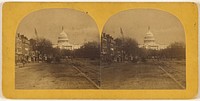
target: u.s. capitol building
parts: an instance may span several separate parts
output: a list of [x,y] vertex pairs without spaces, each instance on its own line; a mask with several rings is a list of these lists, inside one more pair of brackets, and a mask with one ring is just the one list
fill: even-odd
[[144,39],[144,44],[140,44],[139,47],[140,48],[150,49],[155,50],[159,50],[167,48],[167,45],[163,44],[159,44],[155,42],[155,39],[153,34],[150,30],[150,27],[148,27],[148,31],[145,36]]
[[71,50],[78,49],[82,46],[81,45],[75,44],[71,44],[69,41],[69,39],[67,33],[65,33],[63,26],[62,28],[62,32],[59,34],[57,44],[54,44],[53,47],[56,48],[64,49]]

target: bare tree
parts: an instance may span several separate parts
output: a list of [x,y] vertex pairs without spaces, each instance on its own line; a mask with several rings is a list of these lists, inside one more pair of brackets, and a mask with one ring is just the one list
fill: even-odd
[[100,46],[98,42],[92,41],[94,42],[89,42],[84,44],[80,49],[75,50],[75,53],[76,57],[80,57],[94,59],[99,59],[100,57]]
[[37,41],[37,42],[36,46],[38,51],[39,51],[42,56],[46,55],[44,54],[48,55],[52,54],[52,48],[53,50],[52,46],[52,42],[50,40],[43,38],[39,38]]

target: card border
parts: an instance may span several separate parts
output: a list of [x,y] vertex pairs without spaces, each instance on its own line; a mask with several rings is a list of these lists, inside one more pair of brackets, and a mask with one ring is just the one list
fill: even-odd
[[[193,98],[197,95],[198,83],[198,11],[197,4],[189,2],[179,3],[134,3],[130,2],[118,3],[107,2],[102,3],[92,2],[70,2],[66,3],[36,2],[7,2],[3,4],[2,23],[2,81],[2,85],[3,95],[7,98],[25,98],[32,99],[30,98],[44,99],[80,99],[184,99]],[[32,12],[42,9],[47,9],[49,8],[68,8],[78,10],[83,12],[87,11],[90,16],[95,20],[101,34],[104,25],[109,18],[115,14],[120,13],[118,12],[133,9],[156,9],[168,12],[178,18],[182,24],[184,28],[186,37],[186,90],[92,90],[83,90],[85,89],[77,90],[58,89],[52,90],[16,90],[15,87],[15,40],[15,35],[18,25],[23,18]]]

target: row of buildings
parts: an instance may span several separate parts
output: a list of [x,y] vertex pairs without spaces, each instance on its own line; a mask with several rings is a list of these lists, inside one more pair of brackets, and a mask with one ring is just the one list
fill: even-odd
[[[115,58],[115,48],[116,50],[115,46],[115,42],[112,36],[108,34],[104,33],[102,33],[101,40],[101,59],[104,63],[105,61],[109,62],[113,61]],[[119,60],[120,58],[121,60],[120,56],[123,54],[119,54]]]
[[[16,37],[15,48],[15,59],[16,63],[21,63],[25,61],[28,62],[37,62],[43,59],[44,57],[43,58],[38,50],[37,52],[36,46],[37,48],[37,43],[35,39],[29,39],[24,35],[20,34],[22,33],[17,33]],[[57,39],[57,43],[52,45],[53,48],[58,48],[62,49],[71,50],[77,49],[81,47],[81,45],[73,44],[72,45],[69,41],[68,35],[65,32],[63,27],[62,26],[62,30]],[[35,28],[35,32],[37,36],[37,32]]]
[[36,43],[36,40],[32,39],[28,39],[26,36],[19,33],[17,33],[15,43],[15,60],[16,64],[19,63],[21,63],[25,61],[28,62],[34,61],[38,61],[39,59],[39,52],[34,50],[34,49],[33,45],[30,45]]
[[[102,33],[101,40],[101,60],[104,61],[109,62],[113,61],[116,62],[120,62],[128,60],[133,60],[134,58],[138,58],[137,56],[129,55],[124,52],[123,49],[120,49],[119,46],[116,45],[116,41],[111,35],[104,33]],[[148,30],[146,34],[145,35],[144,40],[144,44],[138,44],[138,48],[141,48],[153,50],[159,50],[167,48],[167,45],[160,44],[156,43],[153,33],[150,31],[150,27],[148,27]],[[121,28],[121,33],[123,38],[123,33]]]
[[101,40],[101,58],[102,62],[121,62],[127,60],[131,60],[134,58],[132,57],[134,56],[130,55],[125,54],[125,53],[122,48],[124,46],[120,45],[116,45],[117,42],[116,41],[111,35],[104,33],[102,33]]

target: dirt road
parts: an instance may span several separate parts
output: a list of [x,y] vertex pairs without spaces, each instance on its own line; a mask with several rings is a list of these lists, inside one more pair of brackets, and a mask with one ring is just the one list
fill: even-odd
[[[117,63],[107,66],[103,66],[101,72],[102,70],[101,88],[106,89],[184,89],[171,78],[166,72],[159,68],[159,65],[150,64],[146,64],[140,63],[142,64],[124,63]],[[176,72],[174,73],[178,73],[174,75],[181,75],[180,73]],[[177,81],[181,83],[181,81],[177,80]],[[181,74],[184,75],[184,73]],[[184,83],[183,86],[185,85]],[[182,82],[184,82],[183,80]]]
[[16,84],[15,85],[16,89],[98,89],[89,81],[79,72],[70,65],[62,64],[55,64],[39,63],[41,64],[27,65],[24,67],[20,68],[16,68],[15,77],[16,77],[15,80]]
[[[114,63],[109,65],[105,65],[101,66],[101,71],[99,66],[97,66],[96,61],[92,66],[90,62],[77,60],[76,62],[71,63],[49,64],[45,63],[29,64],[22,68],[16,67],[15,76],[15,80],[16,84],[15,85],[16,89],[99,89],[97,88],[104,89],[185,89],[186,85],[185,80],[185,64],[178,62],[177,63],[173,62],[163,62],[158,64],[152,63]],[[77,65],[77,68],[74,68],[74,65]],[[164,64],[166,65],[159,65]]]

